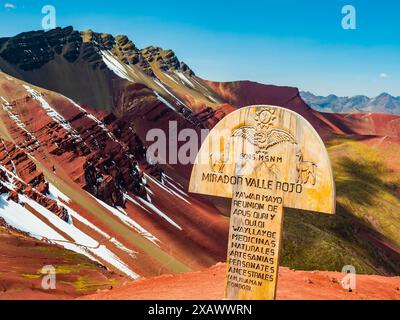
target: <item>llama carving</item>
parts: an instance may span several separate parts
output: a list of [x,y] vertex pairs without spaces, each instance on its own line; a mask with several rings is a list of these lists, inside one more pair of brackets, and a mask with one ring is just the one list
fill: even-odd
[[302,152],[298,151],[296,155],[297,161],[296,167],[297,173],[297,183],[304,184],[310,183],[314,186],[316,183],[316,174],[315,169],[317,166],[314,162],[306,161],[304,161]]
[[213,154],[210,154],[209,162],[210,160],[210,165],[212,172],[216,172],[222,174],[224,171],[225,166],[226,162],[225,155],[221,153],[211,153]]

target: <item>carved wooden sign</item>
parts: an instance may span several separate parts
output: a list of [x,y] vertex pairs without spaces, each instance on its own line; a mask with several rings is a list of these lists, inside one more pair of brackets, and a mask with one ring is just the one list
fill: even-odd
[[205,140],[197,156],[191,178],[189,192],[231,198],[232,198],[227,264],[226,299],[237,300],[269,300],[275,298],[278,270],[284,207],[301,209],[330,214],[335,214],[335,188],[331,164],[323,142],[312,126],[302,116],[284,108],[273,106],[250,106],[233,112],[220,121]]

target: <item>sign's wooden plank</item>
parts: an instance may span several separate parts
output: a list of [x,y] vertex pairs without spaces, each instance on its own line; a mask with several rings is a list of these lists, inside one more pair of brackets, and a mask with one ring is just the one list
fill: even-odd
[[[259,187],[267,191],[274,189],[282,190],[284,194],[284,207],[301,209],[332,214],[335,212],[335,189],[332,168],[326,149],[320,137],[311,125],[301,116],[289,110],[273,106],[254,106],[240,109],[230,114],[220,121],[207,137],[200,150],[193,168],[189,192],[232,198],[233,185],[243,182],[234,173],[235,168],[241,168],[244,174],[250,170],[260,170],[264,173],[260,176]],[[245,144],[246,152],[239,151],[241,142]]]
[[225,298],[231,300],[271,300],[275,299],[279,261],[279,252],[283,219],[282,192],[267,195],[252,187],[235,188],[232,203],[229,238],[228,242],[227,265],[227,272]]
[[269,300],[275,298],[279,261],[279,253],[281,242],[284,207],[303,209],[333,214],[335,210],[335,191],[333,175],[329,157],[322,141],[316,132],[306,120],[296,113],[279,107],[269,106],[255,106],[240,109],[229,115],[217,124],[201,147],[194,166],[190,183],[189,192],[232,198],[231,216],[227,260],[226,299],[254,299]]

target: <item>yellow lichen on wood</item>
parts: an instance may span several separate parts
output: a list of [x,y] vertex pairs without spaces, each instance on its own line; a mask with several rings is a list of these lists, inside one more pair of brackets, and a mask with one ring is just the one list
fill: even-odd
[[195,193],[232,198],[227,267],[226,289],[225,298],[235,300],[274,299],[276,291],[284,207],[300,209],[331,214],[335,213],[335,189],[332,168],[326,149],[320,137],[310,124],[299,115],[289,110],[273,106],[253,106],[240,109],[230,114],[220,121],[207,138],[200,150],[193,168],[189,191]]

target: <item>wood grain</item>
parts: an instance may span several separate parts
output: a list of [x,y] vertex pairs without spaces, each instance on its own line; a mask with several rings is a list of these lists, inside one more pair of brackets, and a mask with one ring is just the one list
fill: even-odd
[[192,173],[189,192],[232,198],[231,218],[228,251],[226,291],[226,299],[275,299],[275,294],[278,270],[284,207],[301,209],[331,214],[335,213],[335,188],[331,164],[323,142],[311,125],[299,115],[289,110],[274,106],[252,106],[237,110],[221,120],[206,139],[199,152]]

